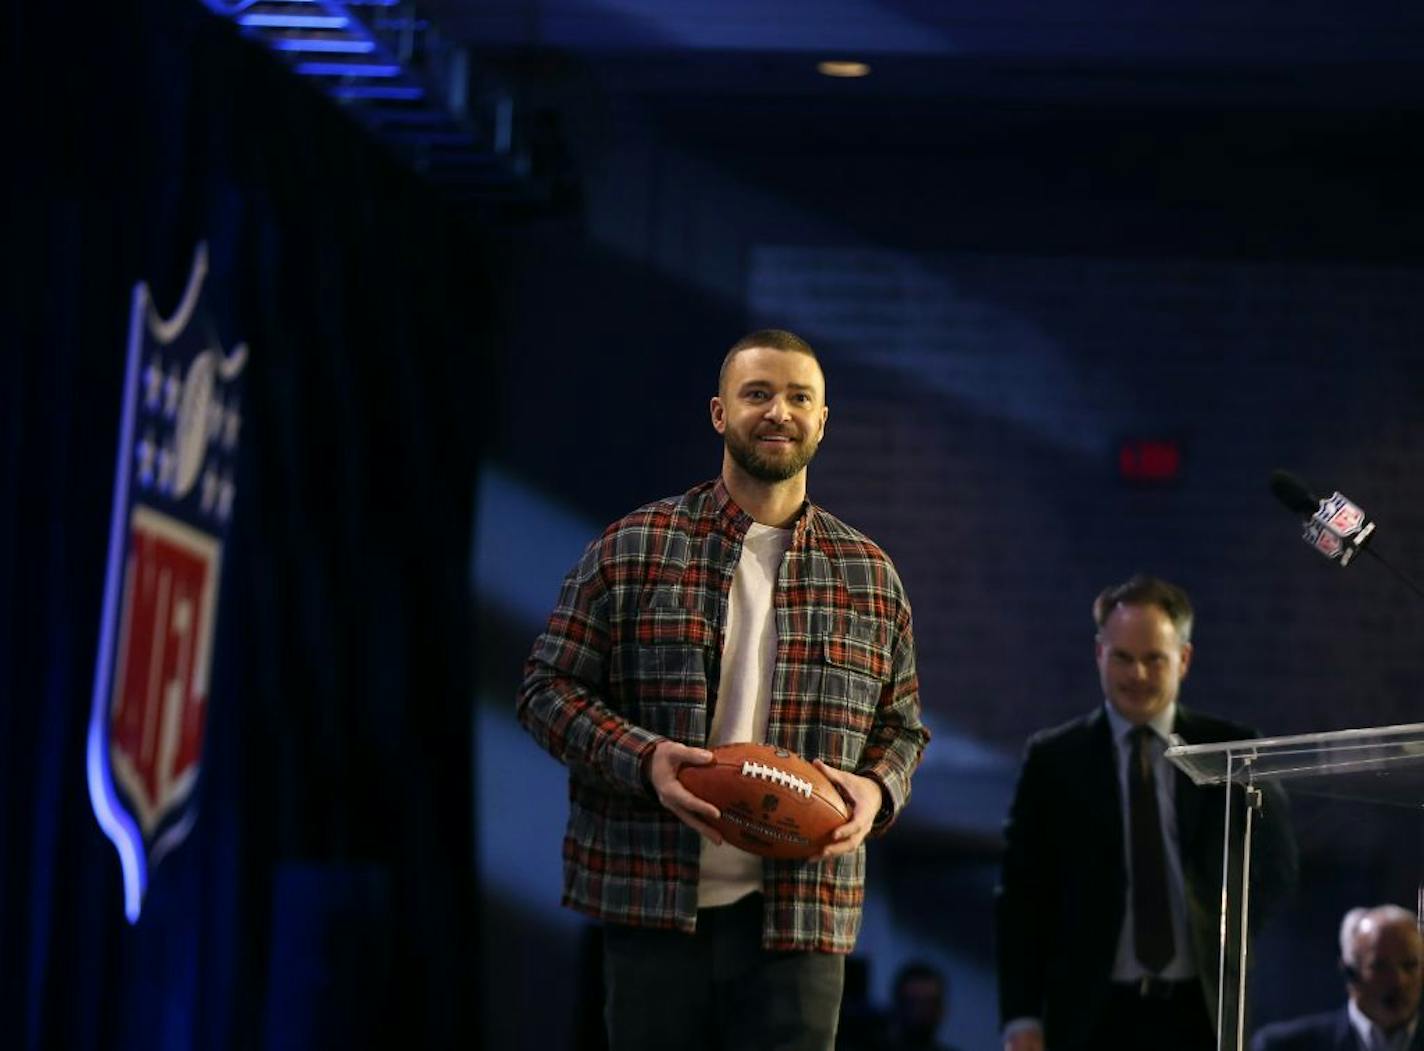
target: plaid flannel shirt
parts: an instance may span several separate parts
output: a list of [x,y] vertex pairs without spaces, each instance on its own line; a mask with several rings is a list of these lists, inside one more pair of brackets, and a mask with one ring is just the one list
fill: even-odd
[[[720,479],[639,509],[606,529],[565,579],[556,609],[533,647],[517,702],[518,717],[538,743],[569,767],[570,815],[564,843],[564,904],[609,922],[689,930],[695,929],[700,837],[659,804],[645,776],[646,759],[662,738],[705,747],[717,690],[729,589],[751,518],[733,502]],[[874,830],[886,828],[909,797],[911,778],[929,735],[920,718],[910,609],[897,573],[886,554],[865,536],[807,502],[781,567],[774,594],[777,646],[766,741],[879,781],[887,801]],[[765,861],[763,945],[768,949],[850,952],[859,930],[865,867],[865,845],[828,861]]]

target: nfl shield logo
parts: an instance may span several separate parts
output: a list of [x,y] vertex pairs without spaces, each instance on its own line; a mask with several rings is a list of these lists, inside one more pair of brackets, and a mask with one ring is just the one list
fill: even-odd
[[247,355],[245,344],[225,353],[201,299],[207,267],[205,246],[199,244],[186,291],[173,317],[160,317],[143,282],[134,287],[105,593],[88,742],[88,782],[96,817],[119,852],[124,875],[126,915],[136,922],[151,869],[184,838],[196,816],[194,793],[201,765],[211,676],[223,550],[232,508],[240,415],[240,379]]
[[1304,539],[1326,557],[1333,559],[1339,556],[1343,547],[1342,541],[1333,533],[1315,521],[1307,523],[1304,533]]
[[1360,528],[1365,518],[1361,509],[1337,492],[1326,509],[1331,512],[1328,521],[1330,528],[1342,537],[1348,537]]

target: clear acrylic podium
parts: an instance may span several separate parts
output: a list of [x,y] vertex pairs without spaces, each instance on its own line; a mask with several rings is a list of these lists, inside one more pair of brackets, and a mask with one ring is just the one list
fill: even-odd
[[1260,818],[1263,785],[1278,783],[1291,793],[1324,796],[1341,800],[1418,808],[1424,805],[1424,723],[1198,745],[1170,746],[1165,756],[1198,785],[1237,785],[1243,790],[1246,806],[1231,802],[1234,794],[1227,791],[1222,880],[1218,1016],[1218,1051],[1245,1051],[1250,910],[1251,848],[1254,823]]

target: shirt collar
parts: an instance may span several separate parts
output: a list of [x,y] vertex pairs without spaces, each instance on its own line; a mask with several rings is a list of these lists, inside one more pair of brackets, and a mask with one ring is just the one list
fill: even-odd
[[[739,539],[744,536],[754,520],[733,499],[723,479],[719,476],[714,482],[712,490],[713,502],[719,516],[719,521],[725,531]],[[814,535],[813,524],[817,508],[808,499],[803,503],[801,511],[793,527],[793,546],[801,545]]]
[[713,503],[717,512],[720,525],[729,533],[739,538],[744,535],[753,520],[733,499],[722,478],[718,477],[714,482],[712,490]]
[[[1174,700],[1161,712],[1146,724],[1165,742],[1170,743],[1172,730],[1175,724],[1177,706]],[[1136,726],[1131,723],[1118,712],[1111,702],[1105,699],[1104,705],[1114,741],[1121,744]]]
[[1352,1026],[1365,1048],[1407,1048],[1411,1046],[1415,1030],[1418,1024],[1417,1016],[1406,1025],[1402,1033],[1397,1031],[1393,1036],[1387,1034],[1359,1008],[1355,1000],[1352,998],[1347,1001],[1347,1013]]

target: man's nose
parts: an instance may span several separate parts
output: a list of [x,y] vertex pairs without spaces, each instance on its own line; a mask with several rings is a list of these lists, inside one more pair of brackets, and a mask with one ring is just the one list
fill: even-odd
[[785,400],[778,395],[769,400],[765,412],[767,418],[774,421],[781,422],[790,418],[789,408]]

